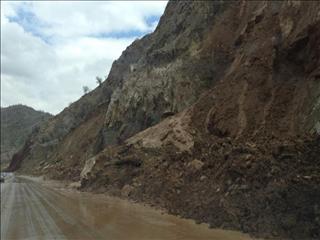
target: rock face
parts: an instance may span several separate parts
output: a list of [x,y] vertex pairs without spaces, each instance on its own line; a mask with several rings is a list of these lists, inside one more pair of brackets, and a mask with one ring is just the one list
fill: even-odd
[[[231,63],[231,59],[228,53],[228,49],[219,49],[215,55],[210,53],[205,50],[208,46],[207,36],[210,31],[209,23],[214,23],[216,18],[231,4],[227,2],[215,3],[184,3],[170,2],[154,33],[134,42],[126,49],[118,60],[114,62],[108,77],[101,86],[83,97],[56,116],[49,122],[43,125],[39,131],[30,138],[31,145],[29,152],[16,162],[28,162],[24,169],[28,171],[36,169],[41,160],[63,162],[66,157],[76,159],[72,164],[76,165],[74,175],[78,177],[85,160],[94,155],[106,146],[119,143],[138,132],[157,123],[165,117],[181,111],[186,107],[194,103],[200,94],[211,86],[224,72]],[[218,48],[217,44],[211,48]],[[89,126],[95,121],[95,125]],[[77,137],[77,142],[73,141]],[[212,68],[213,63],[216,67]]]
[[[164,207],[173,213],[193,218],[200,222],[209,222],[211,226],[238,229],[259,236],[268,238],[319,239],[319,214],[314,211],[320,200],[319,191],[320,141],[317,131],[320,117],[319,112],[320,28],[320,5],[316,2],[249,2],[242,1],[227,6],[217,15],[203,41],[200,58],[210,55],[214,57],[224,50],[232,61],[208,91],[204,91],[194,104],[175,115],[170,116],[159,123],[129,138],[121,146],[111,146],[100,152],[92,172],[95,177],[87,180],[82,187],[86,189],[95,189],[106,185],[106,191],[122,196],[124,186],[130,186],[130,198]],[[140,165],[131,164],[124,159],[139,159]],[[214,61],[205,63],[213,69],[220,64]],[[114,159],[124,164],[118,165],[113,163]]]
[[1,164],[8,164],[10,161],[14,153],[20,149],[24,144],[28,136],[43,122],[49,119],[51,115],[47,113],[35,110],[29,107],[22,105],[13,105],[5,108],[1,108]]
[[154,204],[167,209],[172,213],[209,223],[213,227],[220,227],[236,229],[264,237],[303,239],[319,239],[320,165],[319,133],[320,111],[320,6],[319,2],[281,1],[212,1],[196,2],[170,1],[154,33],[132,43],[114,63],[108,77],[102,85],[76,102],[45,124],[29,138],[26,145],[12,160],[13,169],[20,166],[20,171],[76,181],[81,180],[82,189],[105,191],[116,195]]
[[[155,32],[133,43],[114,64],[110,73],[109,78],[120,83],[113,91],[106,115],[105,136],[107,143],[117,143],[140,131],[157,123],[169,112],[176,113],[195,102],[201,92],[216,81],[224,72],[231,62],[227,50],[221,50],[215,55],[206,55],[202,50],[205,44],[205,38],[210,30],[208,23],[214,23],[216,18],[227,8],[229,2],[221,3],[182,3],[170,2]],[[216,68],[210,68],[213,64]]]

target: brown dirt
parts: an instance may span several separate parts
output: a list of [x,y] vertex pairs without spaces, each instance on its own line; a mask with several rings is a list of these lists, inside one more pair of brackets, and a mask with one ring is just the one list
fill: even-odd
[[106,105],[101,105],[98,109],[89,116],[88,115],[88,120],[84,121],[81,125],[76,128],[59,144],[58,149],[55,156],[51,156],[55,161],[46,169],[40,173],[56,179],[67,179],[71,181],[78,181],[79,179],[80,173],[84,165],[85,161],[90,156],[94,155],[101,150],[102,140],[100,129],[102,129],[104,122],[105,113],[106,109]]
[[[216,228],[237,229],[263,238],[300,239],[316,239],[320,237],[319,205],[320,199],[320,161],[318,157],[320,153],[319,137],[309,139],[283,142],[273,139],[259,143],[248,142],[244,143],[233,141],[229,138],[210,138],[197,141],[193,153],[178,153],[177,148],[171,145],[166,146],[160,150],[125,147],[111,148],[99,157],[95,171],[91,173],[90,181],[82,181],[83,189],[109,193],[123,197],[123,189],[130,189],[126,193],[126,197],[153,205],[163,207],[171,213],[194,219],[198,222],[205,222]],[[203,166],[195,168],[190,164],[195,158],[202,162]]]
[[[217,35],[214,28],[203,49],[204,55],[217,54],[215,43],[226,44],[223,49],[233,55],[233,63],[222,78],[190,108],[127,140],[127,144],[107,148],[97,156],[97,161],[88,178],[82,181],[83,188],[87,190],[104,191],[120,196],[124,192],[130,198],[166,208],[172,213],[210,223],[212,227],[236,229],[264,238],[297,239],[320,239],[320,137],[312,134],[312,123],[318,119],[311,115],[319,87],[320,45],[320,23],[318,15],[320,5],[315,2],[294,4],[280,9],[274,8],[277,2],[268,3],[254,2],[240,13],[231,9],[227,14],[239,14],[242,19],[235,30],[234,48],[227,44],[233,41],[233,35],[228,33]],[[195,160],[203,162],[195,168],[191,162]],[[184,148],[180,145],[183,141],[180,136],[185,136]],[[234,26],[232,21],[227,24]],[[307,11],[309,17],[304,17]],[[182,129],[179,123],[184,123]],[[294,21],[293,28],[290,21]]]
[[[212,27],[199,51],[199,62],[214,70],[213,74],[202,80],[208,83],[209,90],[205,91],[191,107],[128,139],[122,144],[107,147],[94,157],[94,163],[87,176],[82,179],[82,189],[105,192],[162,207],[175,214],[209,223],[213,227],[235,229],[266,238],[289,239],[320,239],[320,136],[315,134],[314,126],[319,120],[319,110],[315,111],[320,92],[320,14],[320,5],[317,1],[311,2],[243,1],[233,5],[215,19]],[[106,109],[102,107],[62,140],[53,160],[62,159],[50,165],[43,173],[47,173],[52,177],[79,180],[81,170],[85,162],[88,151],[94,152],[93,146],[99,146],[100,136]]]

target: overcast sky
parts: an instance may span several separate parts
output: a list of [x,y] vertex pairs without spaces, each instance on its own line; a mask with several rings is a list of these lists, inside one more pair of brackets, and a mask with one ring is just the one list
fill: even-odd
[[82,86],[87,86],[91,89],[96,87],[96,76],[105,77],[109,72],[112,62],[120,56],[122,51],[134,40],[154,30],[166,5],[166,1],[148,1],[134,2],[130,1],[116,2],[107,1],[103,2],[84,1],[60,2],[49,1],[33,2],[7,2],[1,1],[1,107],[20,103],[55,114],[62,110],[72,102],[77,100],[83,93]]

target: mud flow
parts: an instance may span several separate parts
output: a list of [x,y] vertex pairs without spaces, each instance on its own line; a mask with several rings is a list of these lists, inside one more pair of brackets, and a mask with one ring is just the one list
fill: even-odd
[[150,208],[119,199],[79,192],[48,187],[49,186],[21,177],[14,177],[1,184],[1,239],[78,239],[113,239],[111,240],[135,239],[139,240],[143,239],[150,240],[155,239],[178,240],[194,239],[213,240],[227,240],[236,239],[241,240],[250,239],[248,236],[237,232],[220,230],[209,229],[206,225],[198,225],[191,221],[178,218]]

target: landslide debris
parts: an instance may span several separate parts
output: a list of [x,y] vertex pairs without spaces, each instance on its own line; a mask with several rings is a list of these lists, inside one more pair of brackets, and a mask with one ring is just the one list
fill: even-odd
[[114,63],[107,80],[99,87],[70,106],[41,128],[29,141],[16,157],[22,171],[35,174],[45,174],[53,178],[80,181],[82,190],[104,192],[147,203],[166,209],[170,212],[218,227],[241,230],[260,237],[282,239],[319,239],[320,165],[320,4],[316,1],[210,1],[198,2],[170,1],[154,33],[132,43]]
[[185,217],[195,219],[198,223],[204,222],[215,228],[236,229],[259,237],[281,239],[319,239],[320,213],[319,209],[320,191],[320,136],[294,140],[264,139],[260,141],[236,141],[230,138],[207,137],[196,140],[192,152],[180,152],[178,148],[172,144],[158,148],[145,148],[140,146],[126,145],[115,147],[109,147],[88,162],[86,166],[86,173],[82,175],[81,186],[83,190],[101,192],[105,192],[166,209],[171,213]]
[[[172,213],[209,223],[213,227],[236,229],[264,238],[292,239],[318,239],[320,235],[319,209],[320,195],[320,142],[318,125],[320,120],[319,109],[320,24],[319,17],[320,4],[316,2],[243,2],[232,5],[216,18],[216,23],[207,36],[203,50],[207,53],[216,54],[212,47],[216,42],[221,43],[220,48],[230,48],[232,62],[223,75],[210,90],[204,92],[192,106],[133,136],[120,145],[108,147],[95,157],[95,161],[81,181],[83,189],[106,192],[159,206],[167,209]],[[227,23],[233,20],[234,34],[217,34],[223,31],[229,31],[227,24],[221,30],[222,23]],[[131,164],[133,160],[140,164]]]

